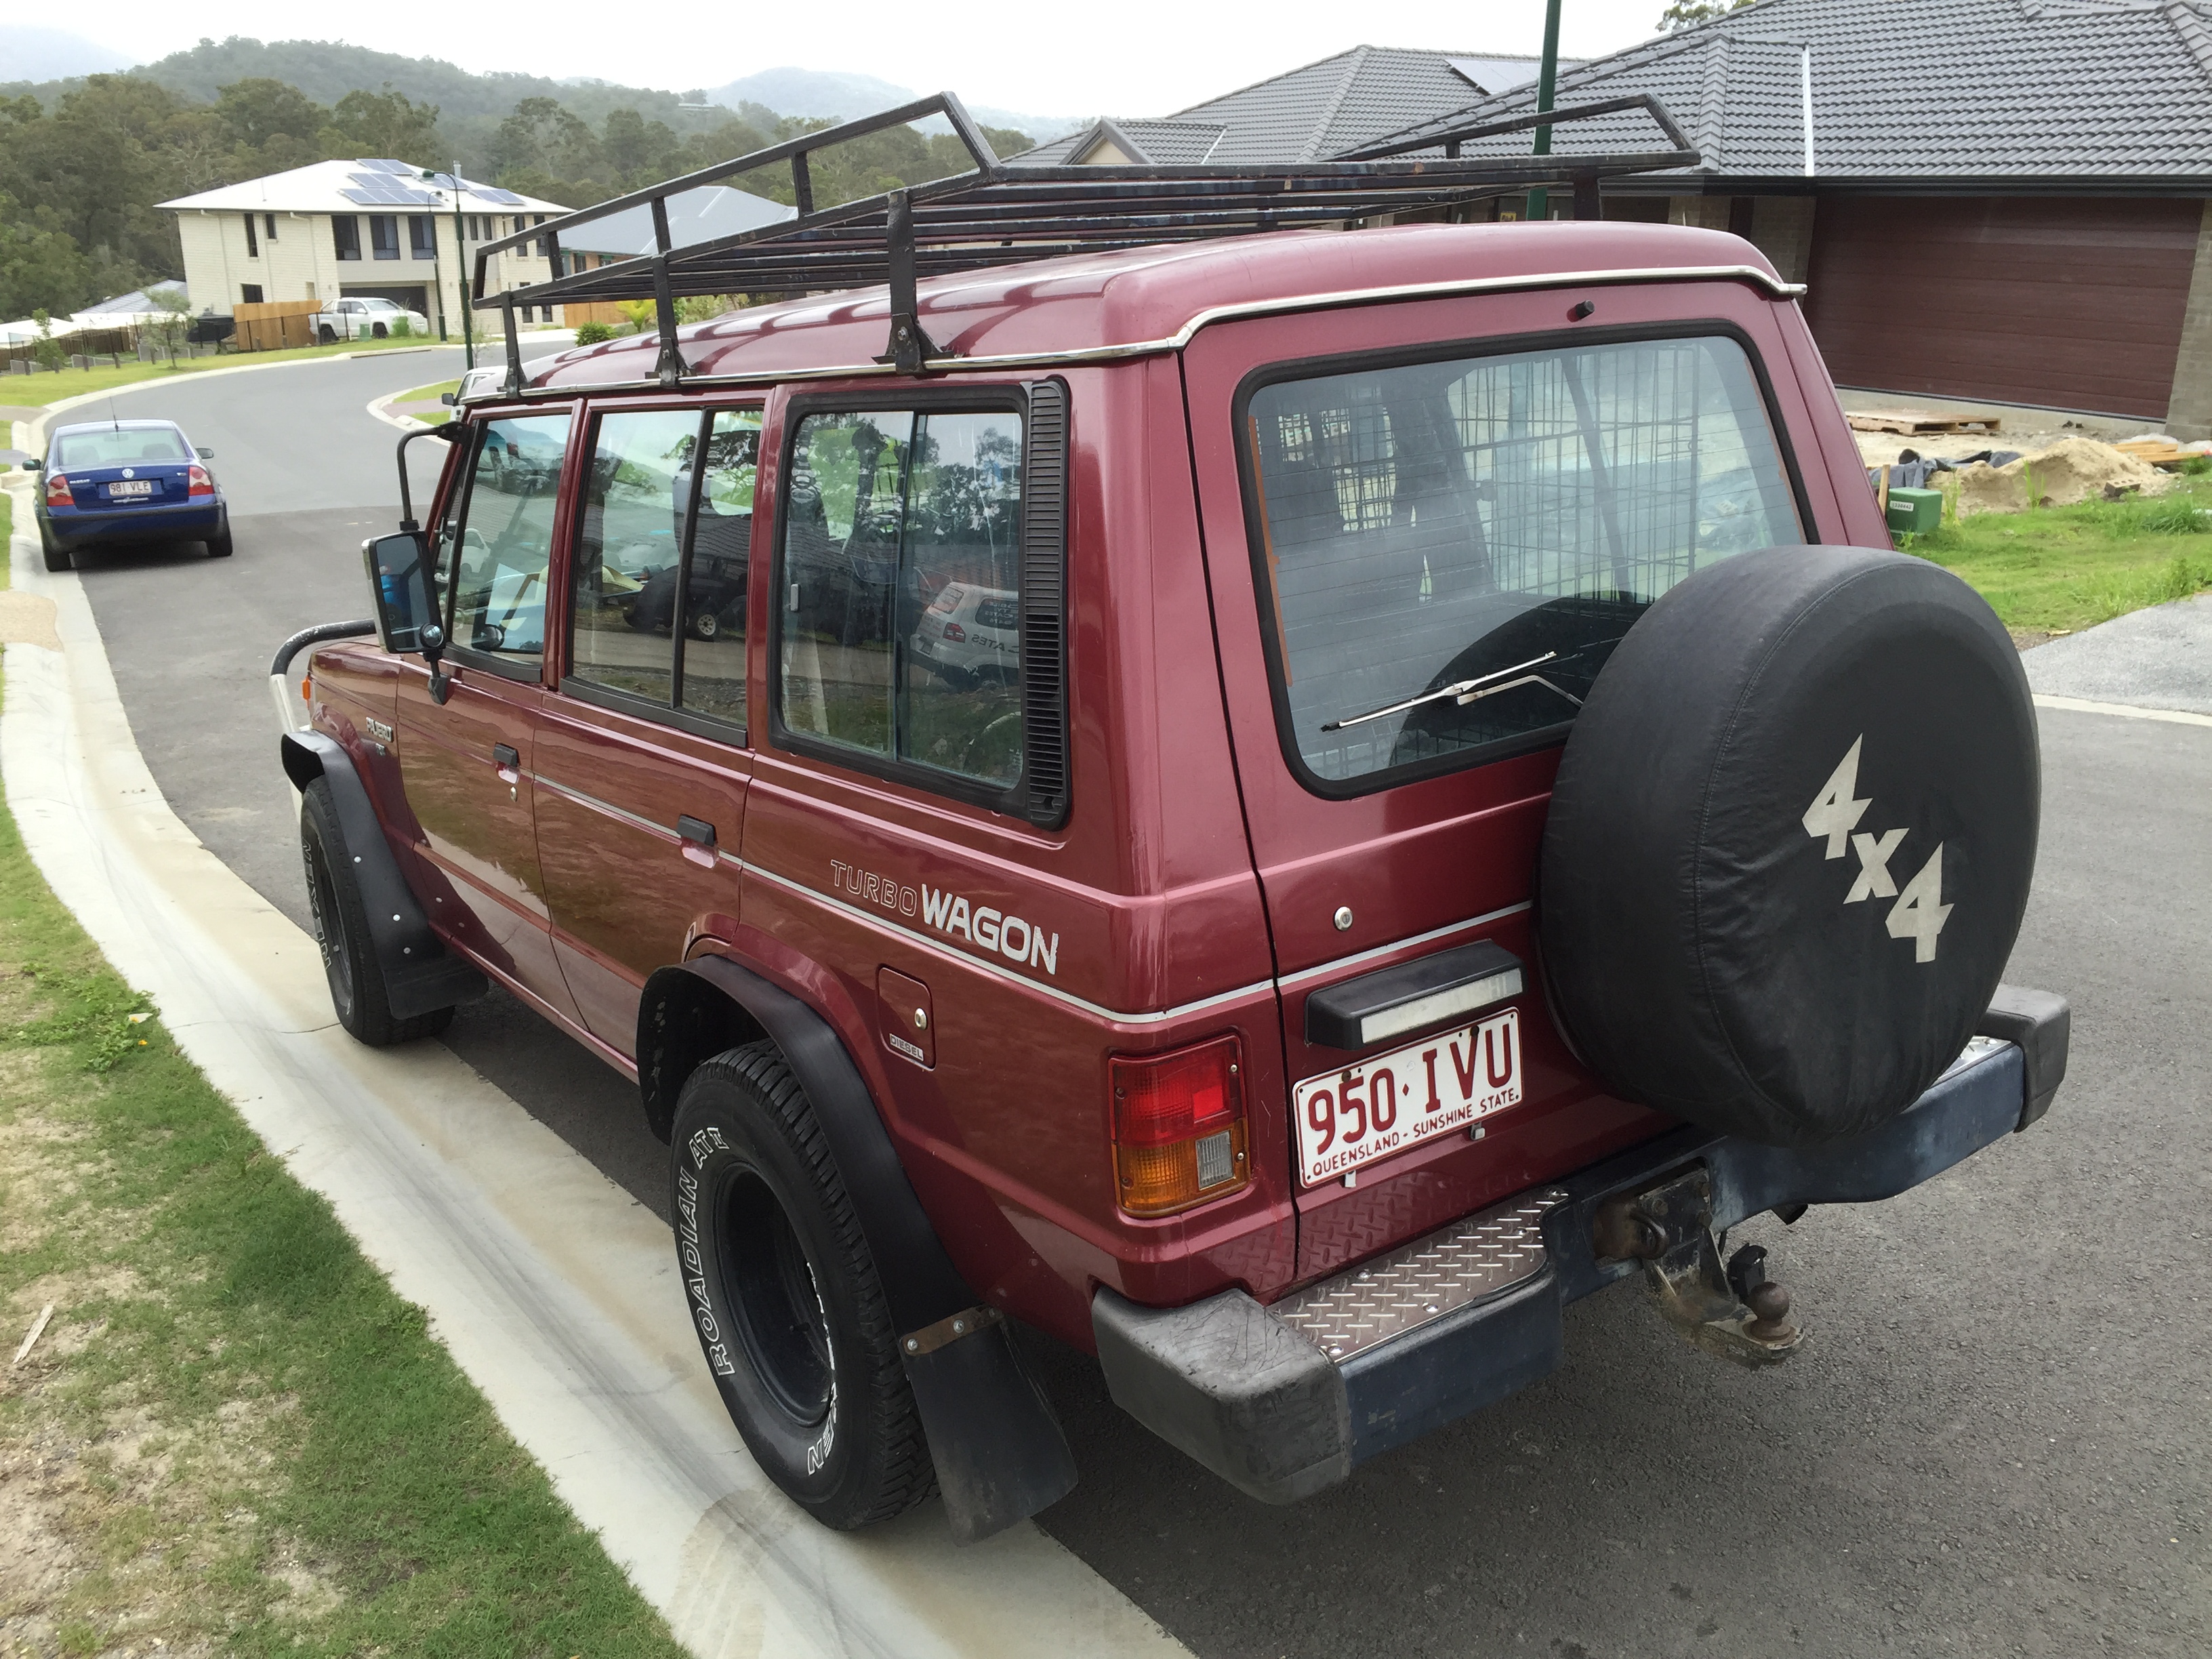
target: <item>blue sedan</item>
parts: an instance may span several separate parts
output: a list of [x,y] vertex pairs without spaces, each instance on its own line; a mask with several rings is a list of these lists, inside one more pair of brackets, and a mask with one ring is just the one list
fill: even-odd
[[47,570],[69,570],[75,550],[187,541],[203,542],[210,557],[228,557],[233,550],[225,498],[207,465],[212,451],[193,448],[176,423],[156,420],[111,421],[63,426],[52,433],[46,458],[30,465],[45,474],[34,510]]

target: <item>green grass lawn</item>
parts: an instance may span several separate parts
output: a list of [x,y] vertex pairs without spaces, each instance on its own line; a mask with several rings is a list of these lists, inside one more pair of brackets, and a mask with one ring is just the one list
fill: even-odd
[[[458,393],[460,383],[459,378],[428,384],[397,394],[392,401],[397,404],[430,401],[447,393]],[[408,416],[427,426],[442,425],[452,418],[453,411],[450,407],[434,410],[411,411]]]
[[372,1655],[680,1659],[681,1649],[427,1329],[422,1311],[397,1297],[319,1197],[300,1185],[186,1057],[53,896],[0,808],[0,1345],[10,1357],[46,1304],[53,1318],[21,1366],[0,1366],[0,1468],[8,1471],[6,1538],[39,1571],[0,1574],[0,1625],[23,1654],[203,1651],[264,1656]]
[[2194,476],[2165,496],[1972,516],[1919,536],[1900,537],[1899,546],[1953,570],[1984,594],[2009,629],[2033,633],[2075,632],[2134,610],[2189,596],[2212,585],[2212,478]]
[[0,384],[0,402],[46,406],[66,398],[177,375],[240,366],[327,357],[374,351],[418,349],[441,343],[418,337],[383,340],[368,339],[286,349],[180,359],[173,366],[166,362],[149,363],[127,362],[119,368],[65,368],[57,373],[9,377]]

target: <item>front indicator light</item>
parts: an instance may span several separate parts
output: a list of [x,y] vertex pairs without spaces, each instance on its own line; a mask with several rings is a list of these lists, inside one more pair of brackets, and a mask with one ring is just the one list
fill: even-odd
[[1114,1144],[1118,1203],[1125,1213],[1145,1217],[1164,1215],[1240,1190],[1250,1182],[1240,1040],[1228,1036],[1160,1055],[1114,1058],[1109,1066],[1114,1100]]

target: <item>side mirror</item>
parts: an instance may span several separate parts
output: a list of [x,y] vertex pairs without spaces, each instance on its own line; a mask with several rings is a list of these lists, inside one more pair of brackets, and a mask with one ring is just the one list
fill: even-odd
[[44,461],[38,458],[29,458],[23,464],[26,470],[33,472],[43,471],[45,465]]
[[210,460],[214,459],[213,452],[210,448],[196,447],[196,453],[201,460]]
[[451,407],[458,405],[458,398],[456,393],[451,392],[441,393],[440,402],[443,405]]
[[435,652],[442,652],[443,635],[435,624],[438,611],[435,592],[430,578],[430,556],[428,536],[418,530],[368,538],[362,544],[365,566],[375,605],[380,641],[386,650],[397,653],[420,651],[436,666]]

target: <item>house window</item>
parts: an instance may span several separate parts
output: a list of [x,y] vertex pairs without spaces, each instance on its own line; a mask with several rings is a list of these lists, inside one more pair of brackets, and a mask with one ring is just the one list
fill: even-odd
[[409,223],[412,258],[417,260],[428,260],[435,258],[434,222],[429,215],[410,216]]
[[400,256],[398,235],[398,217],[391,215],[369,215],[374,258],[380,260],[397,260]]
[[266,240],[273,244],[278,240],[276,219],[273,212],[263,215],[264,236]]
[[335,255],[340,261],[358,260],[361,257],[358,220],[355,215],[333,216],[331,222]]
[[243,215],[247,256],[251,258],[258,258],[259,253],[252,214]]
[[264,291],[262,286],[256,284],[241,284],[241,303],[258,305],[264,302]]

